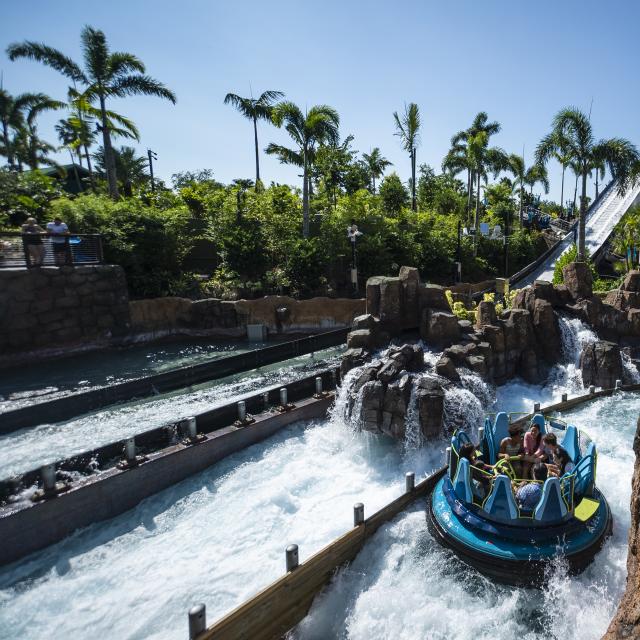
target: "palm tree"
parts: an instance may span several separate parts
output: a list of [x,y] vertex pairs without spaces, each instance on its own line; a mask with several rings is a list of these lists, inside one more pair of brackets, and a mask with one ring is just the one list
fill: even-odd
[[[148,160],[146,156],[138,156],[136,151],[133,147],[123,146],[118,149],[113,149],[116,168],[116,175],[122,186],[122,191],[126,197],[132,197],[133,193],[133,186],[148,182],[149,176],[147,172],[148,164]],[[99,147],[93,156],[96,161],[96,167],[99,172],[106,174],[106,165],[104,151],[103,147]]]
[[481,132],[485,132],[489,138],[493,135],[497,134],[501,129],[501,125],[497,121],[491,122],[488,121],[488,114],[485,112],[479,112],[474,118],[471,125],[468,129],[457,132],[451,139],[451,148],[445,157],[442,165],[443,171],[448,171],[454,175],[464,170],[467,170],[467,216],[470,217],[471,204],[473,196],[473,187],[475,179],[475,174],[473,168],[467,161],[467,143],[470,136],[475,136]]
[[396,129],[395,135],[400,138],[403,149],[410,154],[412,182],[412,210],[417,212],[416,187],[416,149],[419,143],[420,114],[418,106],[414,102],[407,105],[405,103],[405,111],[401,118],[397,112],[393,113]]
[[533,193],[533,189],[536,184],[540,183],[544,189],[546,195],[548,194],[550,185],[546,168],[544,165],[534,164],[528,168],[524,177],[524,184],[530,187],[530,197]]
[[55,150],[53,146],[39,139],[37,134],[36,119],[43,112],[49,110],[59,110],[66,106],[64,102],[57,101],[42,93],[35,94],[27,102],[24,107],[25,115],[26,149],[27,155],[26,162],[31,169],[37,169],[39,162],[46,162],[46,153]]
[[571,159],[570,155],[563,151],[563,141],[560,141],[559,148],[552,153],[552,157],[558,161],[562,168],[561,187],[561,197],[560,201],[561,207],[561,216],[563,216],[564,210],[564,191],[565,173]]
[[284,92],[269,90],[262,93],[257,99],[251,98],[244,98],[232,93],[228,93],[224,100],[224,104],[231,104],[245,117],[253,121],[255,148],[256,176],[256,186],[260,181],[259,158],[259,152],[257,126],[257,122],[259,119],[271,121],[273,111],[274,103],[278,100],[284,97]]
[[392,166],[392,163],[382,156],[379,148],[377,147],[372,150],[370,154],[363,153],[363,159],[367,167],[372,183],[372,193],[375,194],[376,188],[375,183],[376,179],[382,177],[387,167]]
[[250,188],[254,187],[254,182],[249,179],[238,178],[233,180],[232,183],[237,188],[236,193],[237,202],[236,215],[236,222],[239,223],[242,221],[242,205],[244,198],[245,192]]
[[582,178],[577,259],[583,262],[585,258],[585,244],[587,200],[586,189],[588,176],[592,170],[603,165],[608,167],[613,178],[618,181],[618,193],[623,195],[633,180],[633,170],[640,157],[636,148],[631,142],[622,138],[604,139],[596,142],[589,117],[576,108],[566,108],[557,113],[553,121],[552,132],[543,138],[536,150],[536,161],[544,165],[560,147],[558,143],[562,143],[562,148],[576,164],[576,168]]
[[507,154],[500,148],[488,146],[489,134],[485,131],[481,131],[476,134],[469,137],[467,143],[467,153],[469,166],[471,166],[477,179],[476,197],[474,245],[474,256],[477,256],[477,243],[479,231],[479,217],[481,178],[486,181],[488,173],[491,172],[496,176],[500,171],[508,169],[509,163]]
[[303,168],[303,235],[306,239],[309,235],[309,177],[316,144],[336,144],[339,140],[339,115],[333,108],[326,105],[313,106],[305,115],[293,102],[282,102],[274,107],[272,119],[275,125],[279,127],[284,126],[295,144],[295,148],[291,149],[271,142],[266,149],[267,154],[276,155],[282,164],[290,164]]
[[2,155],[6,156],[9,167],[13,169],[17,168],[13,143],[11,136],[11,130],[17,132],[23,128],[25,124],[24,119],[24,109],[33,102],[37,94],[25,93],[14,97],[4,89],[0,87],[0,119],[3,148]]
[[81,43],[84,61],[84,71],[78,64],[58,50],[41,43],[27,41],[10,45],[6,50],[10,59],[26,58],[35,60],[47,65],[85,87],[82,96],[90,105],[97,99],[99,107],[109,193],[116,200],[119,196],[117,184],[115,162],[111,141],[111,131],[107,114],[106,102],[108,97],[124,97],[130,95],[151,95],[167,99],[175,104],[176,100],[174,93],[158,81],[145,74],[145,65],[135,55],[125,52],[110,52],[105,34],[101,31],[85,25],[81,33]]

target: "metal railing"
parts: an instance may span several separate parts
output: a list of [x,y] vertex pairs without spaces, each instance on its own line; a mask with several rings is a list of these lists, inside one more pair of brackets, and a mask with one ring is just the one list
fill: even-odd
[[40,266],[56,266],[98,264],[103,263],[103,254],[101,236],[97,234],[73,234],[62,236],[57,236],[46,233],[40,233],[0,232],[0,268],[30,268]]

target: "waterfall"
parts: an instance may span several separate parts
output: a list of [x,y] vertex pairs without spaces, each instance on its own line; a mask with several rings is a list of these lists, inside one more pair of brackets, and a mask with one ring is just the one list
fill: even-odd
[[582,376],[579,367],[580,356],[585,346],[597,341],[597,337],[591,328],[578,318],[568,318],[560,315],[558,321],[561,337],[563,362],[553,366],[549,374],[549,385],[555,388],[562,388],[575,393],[583,390]]
[[420,426],[417,396],[418,383],[420,379],[417,375],[411,380],[411,391],[405,419],[405,435],[404,444],[407,451],[417,449],[421,447],[423,443],[422,431]]
[[[352,369],[343,376],[340,384],[337,389],[334,404],[330,411],[331,417],[343,420],[345,423],[350,424],[353,416],[358,416],[359,419],[362,400],[362,390],[360,390],[355,402],[351,394],[351,390],[356,380],[363,371],[364,366],[359,366]],[[359,398],[359,406],[357,406]]]
[[631,359],[631,357],[625,351],[621,351],[621,355],[623,367],[623,382],[626,384],[635,384],[640,383],[640,373],[638,369]]
[[462,387],[452,386],[445,390],[443,423],[446,434],[451,434],[457,429],[463,429],[473,438],[477,436],[477,428],[483,424],[485,412],[489,406],[493,403],[495,394],[492,388],[477,375],[468,370],[464,370],[460,372]]
[[558,320],[561,335],[563,362],[578,366],[581,353],[585,345],[595,342],[597,338],[596,334],[581,320],[577,318],[568,318],[561,315]]

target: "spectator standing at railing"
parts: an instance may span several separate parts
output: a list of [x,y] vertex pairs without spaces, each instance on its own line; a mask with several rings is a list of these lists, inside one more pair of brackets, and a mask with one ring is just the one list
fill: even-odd
[[45,232],[37,223],[36,218],[30,217],[22,227],[23,242],[28,255],[29,265],[35,267],[42,266],[44,257],[44,246],[42,236]]
[[47,231],[50,236],[54,255],[55,263],[58,265],[71,264],[70,250],[68,242],[69,231],[67,226],[60,217],[56,217],[53,222],[47,223]]

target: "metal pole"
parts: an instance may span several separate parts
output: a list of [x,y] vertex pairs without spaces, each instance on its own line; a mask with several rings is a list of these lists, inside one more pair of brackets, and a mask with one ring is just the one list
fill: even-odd
[[286,407],[288,403],[288,396],[287,389],[288,388],[284,387],[280,389],[280,402],[281,406]]
[[411,493],[415,488],[415,472],[407,472],[405,475],[405,493]]
[[238,418],[242,423],[246,418],[246,405],[245,401],[240,401],[237,404],[238,414]]
[[135,438],[129,438],[125,440],[124,445],[125,458],[127,462],[135,461],[136,457],[136,453]]
[[446,466],[449,467],[451,463],[451,447],[446,447]]
[[484,427],[479,427],[478,430],[478,437],[479,443],[482,443],[484,439],[485,429]]
[[322,377],[318,375],[315,379],[315,383],[316,395],[320,396],[323,392],[323,384]]
[[593,395],[594,394],[596,389],[595,385],[590,385],[589,390],[589,394]]
[[196,438],[197,434],[196,418],[192,416],[193,417],[188,417],[184,419],[182,423],[183,435],[189,438]]
[[268,392],[264,392],[262,395],[264,407],[265,410],[268,409],[269,405],[269,394]]
[[189,640],[195,640],[197,636],[206,630],[206,608],[205,604],[201,603],[192,607],[188,612],[189,628]]
[[564,403],[565,402],[567,402],[568,398],[568,394],[563,392],[561,401]]
[[538,413],[540,410],[540,404],[541,403],[538,402],[534,403],[533,411],[534,413]]
[[293,544],[286,547],[286,571],[289,572],[295,570],[299,565],[299,558],[298,545]]
[[40,473],[42,480],[44,493],[50,493],[55,491],[56,485],[56,468],[55,463],[45,465],[40,468]]
[[622,380],[618,379],[615,382],[615,388],[616,390],[620,390],[622,386]]
[[363,523],[364,523],[364,503],[356,503],[354,506],[354,527],[356,527]]

